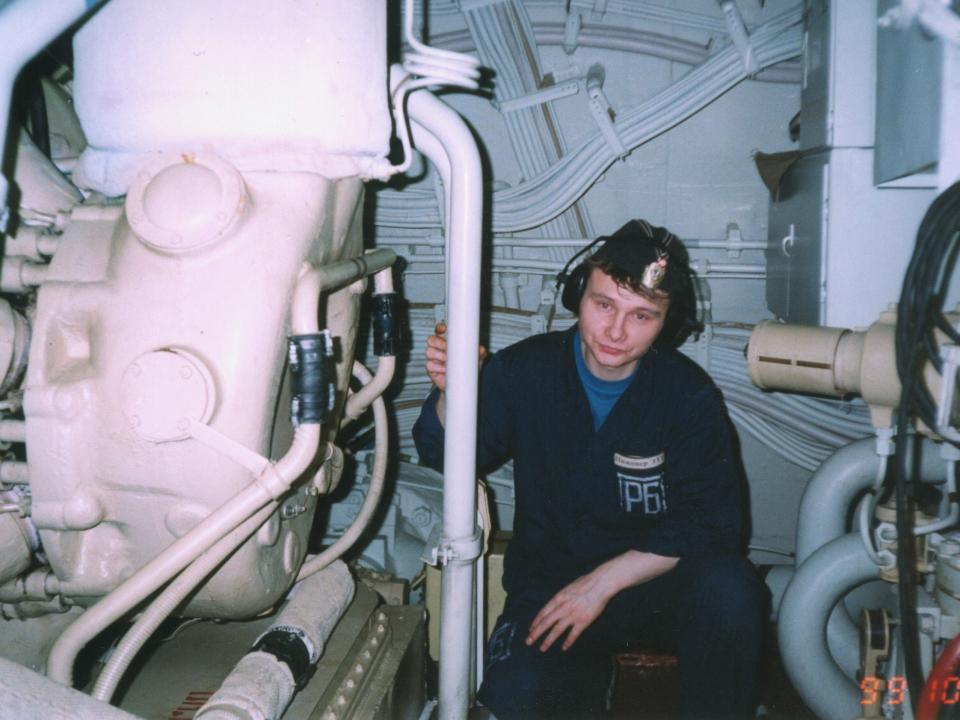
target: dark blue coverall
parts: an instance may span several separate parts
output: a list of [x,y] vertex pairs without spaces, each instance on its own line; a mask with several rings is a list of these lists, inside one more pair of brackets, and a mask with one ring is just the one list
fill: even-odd
[[[611,673],[611,653],[632,647],[660,646],[678,653],[684,718],[750,717],[760,647],[763,606],[761,587],[752,567],[739,553],[742,518],[741,488],[730,430],[719,392],[703,370],[676,350],[653,348],[640,358],[634,379],[597,431],[575,363],[574,329],[531,337],[492,356],[480,377],[478,467],[485,472],[513,458],[516,502],[513,536],[505,556],[504,583],[507,604],[487,647],[486,678],[478,697],[501,720],[512,718],[590,717],[602,710]],[[545,653],[524,643],[532,619],[559,589],[629,549],[682,558],[672,571],[615,595],[603,613],[565,653],[557,642]],[[442,467],[443,429],[436,416],[436,390],[426,402],[413,432],[422,463]]]

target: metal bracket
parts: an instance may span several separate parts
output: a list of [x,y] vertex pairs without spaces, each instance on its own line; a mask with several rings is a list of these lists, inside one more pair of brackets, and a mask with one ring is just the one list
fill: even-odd
[[568,3],[571,8],[576,7],[580,8],[585,11],[593,13],[597,17],[602,18],[607,10],[608,0],[572,0]]
[[743,248],[743,239],[741,230],[738,224],[734,222],[729,222],[726,227],[727,256],[733,258],[740,258]]
[[508,113],[538,105],[557,99],[577,94],[579,90],[579,83],[576,79],[549,86],[535,92],[506,100],[494,102],[495,107],[502,113]]
[[618,158],[622,160],[630,153],[621,139],[614,123],[614,116],[612,106],[602,90],[606,72],[601,64],[594,64],[588,71],[586,77],[586,85],[589,109],[606,143]]
[[734,0],[725,0],[720,4],[727,26],[728,32],[733,43],[741,57],[745,72],[748,76],[752,76],[760,69],[754,54],[750,37],[741,14]]
[[582,18],[579,12],[567,11],[564,31],[563,50],[567,55],[571,55],[577,50],[579,32],[582,26]]
[[952,443],[960,442],[960,432],[951,425],[955,400],[957,372],[960,367],[960,346],[950,343],[941,346],[940,355],[943,365],[937,411],[937,433]]

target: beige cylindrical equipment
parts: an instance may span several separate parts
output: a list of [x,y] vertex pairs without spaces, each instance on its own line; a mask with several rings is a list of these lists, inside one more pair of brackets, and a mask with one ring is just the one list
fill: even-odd
[[[761,389],[800,392],[841,397],[850,394],[860,394],[870,407],[872,424],[876,427],[889,427],[892,422],[892,412],[899,402],[901,387],[896,365],[895,346],[896,311],[894,306],[880,315],[876,322],[863,332],[840,328],[799,326],[763,321],[755,327],[747,349],[747,362],[750,379]],[[938,377],[933,368],[927,368],[925,375],[931,391],[936,392]]]
[[851,333],[846,329],[794,326],[765,321],[757,325],[751,337],[748,347],[748,369],[752,382],[762,389],[793,389],[799,391],[827,395],[841,395],[845,392],[840,383],[836,365],[841,340]]

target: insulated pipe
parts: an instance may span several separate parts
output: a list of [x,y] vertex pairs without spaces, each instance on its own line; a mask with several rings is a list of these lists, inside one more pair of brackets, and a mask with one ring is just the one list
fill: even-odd
[[787,588],[780,610],[778,626],[778,637],[782,659],[789,678],[807,705],[823,720],[847,720],[859,716],[861,695],[856,685],[848,679],[834,661],[822,632],[835,605],[852,589],[868,581],[879,578],[879,568],[868,558],[858,534],[853,533],[836,539],[819,549],[800,567]]
[[[371,379],[361,380],[365,383],[359,391],[350,395],[346,403],[345,414],[352,421],[364,413],[376,397],[380,397],[389,385],[393,378],[396,365],[396,357],[392,355],[384,355],[379,357],[376,373]],[[374,277],[374,295],[385,295],[394,293],[392,267],[388,267],[378,271]],[[354,373],[357,374],[357,365],[354,365]],[[363,372],[370,374],[364,367]]]
[[291,448],[275,465],[268,465],[262,474],[237,495],[227,501],[187,533],[179,538],[88,610],[63,633],[51,649],[48,665],[48,676],[65,685],[71,685],[73,665],[77,655],[90,640],[120,618],[179,573],[224,536],[266,505],[284,494],[295,480],[307,469],[319,445],[320,424],[305,424],[297,427]]
[[[387,457],[389,446],[389,430],[386,407],[382,397],[378,396],[373,401],[375,436],[374,465],[372,471],[368,491],[355,519],[347,531],[328,548],[303,564],[298,575],[300,581],[324,569],[351,547],[366,529],[377,508],[384,489],[387,466]],[[362,382],[370,384],[374,378],[369,370],[360,363],[355,361],[352,374]]]
[[[0,146],[8,136],[8,124],[11,111],[11,100],[14,83],[22,67],[34,56],[92,7],[100,3],[89,0],[46,0],[42,3],[31,0],[12,0],[0,7],[0,47],[3,51],[0,55]],[[7,199],[8,181],[6,177],[0,175],[0,233],[6,228],[8,213]]]
[[[849,508],[857,496],[872,486],[875,479],[878,461],[875,438],[866,438],[840,448],[823,463],[808,483],[800,504],[796,548],[796,567],[802,569],[806,560],[820,548],[845,534]],[[854,676],[859,663],[859,630],[844,608],[839,607],[830,615],[827,630],[827,640],[836,662],[850,677]],[[927,450],[921,453],[921,478],[938,478],[942,476],[943,464],[938,453],[929,451],[929,443],[923,443]]]
[[345,410],[346,419],[354,420],[360,417],[370,406],[374,400],[382,395],[393,379],[396,366],[396,356],[379,357],[376,373],[361,389],[348,397]]
[[[848,511],[855,498],[871,486],[875,477],[878,460],[874,438],[866,438],[840,448],[823,463],[808,483],[800,505],[796,547],[796,562],[798,567],[819,548],[832,540],[845,534]],[[932,452],[929,441],[923,443],[920,462],[920,476],[929,480],[943,478],[944,464],[938,452]]]
[[304,264],[295,289],[291,314],[293,334],[311,334],[319,331],[317,320],[317,301],[321,293],[333,291],[370,274],[376,273],[392,266],[396,259],[396,253],[388,249],[377,249],[360,256],[317,268],[309,264]]
[[0,658],[0,696],[2,700],[0,715],[5,718],[42,718],[46,720],[140,720],[139,717],[98,701],[79,691],[64,687],[36,672],[4,658]]
[[[460,116],[428,92],[418,91],[408,97],[408,112],[414,124],[414,141],[438,168],[449,162],[450,177],[444,188],[450,210],[448,220],[447,334],[448,340],[442,539],[438,556],[444,564],[442,575],[440,626],[439,720],[459,720],[467,716],[471,659],[471,613],[474,589],[474,562],[479,553],[476,523],[476,457],[479,354],[480,282],[483,205],[482,168],[474,137]],[[421,143],[422,135],[433,135],[446,152],[436,157],[429,146]]]
[[[335,626],[353,599],[355,584],[345,564],[337,562],[318,573],[299,582],[291,592],[288,600],[274,622],[254,644],[254,648],[242,658],[213,695],[195,716],[199,720],[274,720],[281,717],[306,673],[318,661]],[[297,663],[287,652],[271,652],[277,641],[285,651],[293,643],[300,656]]]
[[278,506],[278,502],[272,501],[242,524],[219,540],[216,544],[204,553],[167,586],[140,616],[111,654],[108,662],[99,675],[92,696],[104,702],[110,702],[119,683],[130,664],[142,647],[158,628],[201,582],[219,567],[230,555],[268,519]]

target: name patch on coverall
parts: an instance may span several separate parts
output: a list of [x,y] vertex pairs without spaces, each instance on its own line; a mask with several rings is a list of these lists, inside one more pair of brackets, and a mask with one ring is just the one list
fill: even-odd
[[664,453],[649,457],[645,457],[631,456],[614,453],[614,464],[625,469],[642,470],[651,469],[663,465],[665,457]]

